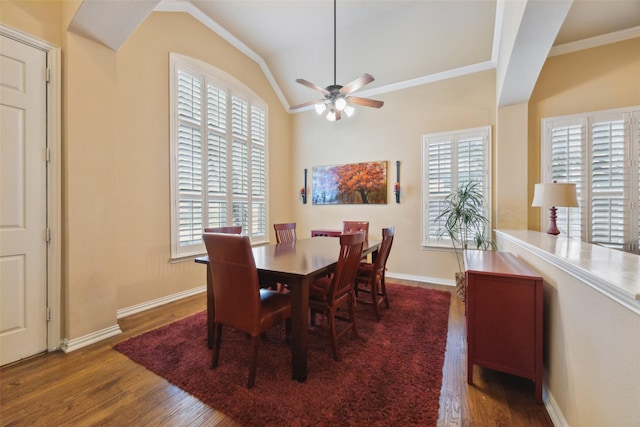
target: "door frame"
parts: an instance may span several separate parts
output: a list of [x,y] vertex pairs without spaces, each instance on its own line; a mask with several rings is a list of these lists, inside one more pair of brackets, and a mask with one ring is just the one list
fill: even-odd
[[47,96],[47,124],[46,128],[47,148],[47,180],[46,191],[48,240],[46,266],[47,277],[45,285],[46,289],[48,316],[47,331],[47,351],[62,349],[62,325],[63,317],[61,311],[62,279],[62,200],[61,173],[62,169],[61,144],[61,49],[55,45],[0,23],[0,34],[46,53],[48,73]]

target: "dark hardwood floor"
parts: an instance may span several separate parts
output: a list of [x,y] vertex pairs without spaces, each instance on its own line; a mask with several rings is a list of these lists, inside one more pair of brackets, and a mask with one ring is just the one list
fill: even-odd
[[[233,420],[198,400],[115,351],[111,347],[118,342],[205,309],[205,295],[201,294],[120,319],[122,334],[67,354],[60,352],[40,355],[0,368],[0,426],[38,425],[77,426],[99,425],[110,426],[237,426]],[[466,339],[463,302],[452,294],[447,349],[443,371],[443,383],[440,400],[439,426],[553,426],[544,406],[534,403],[534,387],[532,381],[476,367],[474,371],[474,386],[468,386],[466,382]],[[393,279],[392,282],[444,290],[452,292],[452,288]]]

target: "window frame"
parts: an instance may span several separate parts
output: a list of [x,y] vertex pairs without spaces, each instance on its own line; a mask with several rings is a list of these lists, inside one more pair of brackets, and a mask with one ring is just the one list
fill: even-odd
[[[435,198],[430,193],[429,166],[429,144],[446,142],[448,139],[454,147],[452,156],[450,192],[454,192],[459,186],[458,178],[460,171],[458,164],[459,158],[453,159],[459,148],[460,141],[471,138],[481,138],[483,143],[482,183],[483,195],[485,203],[484,213],[488,221],[484,229],[487,236],[491,236],[492,224],[491,208],[492,204],[492,164],[491,160],[492,144],[492,126],[486,126],[427,134],[422,135],[422,224],[422,248],[427,249],[455,249],[449,237],[445,236],[438,238],[430,236],[430,231],[439,231],[434,228],[430,228],[431,222],[429,215],[429,204],[432,199],[441,200],[445,198],[448,193],[443,193]],[[475,248],[475,242],[469,241],[468,248]]]
[[[580,129],[579,139],[580,147],[580,173],[567,173],[567,180],[557,180],[561,182],[572,182],[577,184],[579,208],[558,208],[558,226],[564,236],[633,253],[640,253],[640,216],[639,212],[640,194],[640,106],[630,107],[544,118],[541,121],[541,182],[551,182],[555,178],[552,160],[553,151],[552,146],[554,129],[569,128]],[[629,174],[623,177],[624,184],[620,190],[594,190],[594,159],[593,155],[594,145],[594,124],[622,121],[621,127],[624,131],[622,144],[624,152],[622,163]],[[602,197],[622,192],[621,205],[626,206],[625,230],[622,243],[594,241],[594,229],[593,207],[594,195],[599,193]],[[540,229],[544,230],[548,222],[548,216],[541,212],[540,219]]]
[[[267,243],[269,234],[268,183],[269,179],[268,164],[268,105],[249,88],[233,76],[211,65],[196,59],[175,53],[170,53],[169,77],[170,95],[170,181],[171,215],[171,261],[189,259],[207,253],[201,238],[197,244],[180,245],[180,218],[179,205],[181,198],[178,179],[178,156],[180,119],[178,109],[178,72],[182,71],[202,79],[201,98],[202,111],[197,125],[200,129],[201,149],[201,190],[192,197],[201,203],[201,216],[202,228],[213,226],[234,225],[243,225],[243,234],[249,236],[253,244]],[[246,105],[246,121],[247,135],[241,139],[246,146],[246,178],[247,192],[243,194],[234,193],[233,179],[232,154],[235,139],[239,139],[233,131],[232,107],[237,106],[232,104],[236,100]],[[208,191],[208,152],[210,134],[226,140],[225,157],[226,172],[224,176],[226,187],[226,194],[213,194]],[[207,106],[208,85],[212,85],[226,94],[226,128],[214,127],[209,122]],[[218,200],[226,204],[226,223],[209,223],[209,202]],[[246,203],[246,224],[241,224],[234,221],[234,207],[239,203]],[[255,165],[252,157],[255,147],[259,147],[262,159]],[[256,181],[252,175],[252,167],[262,167],[261,177]],[[256,206],[260,206],[262,217],[257,221],[253,218]],[[252,182],[260,182],[260,194],[254,194]],[[256,112],[260,112],[260,117],[254,122]],[[259,134],[257,139],[253,133]]]

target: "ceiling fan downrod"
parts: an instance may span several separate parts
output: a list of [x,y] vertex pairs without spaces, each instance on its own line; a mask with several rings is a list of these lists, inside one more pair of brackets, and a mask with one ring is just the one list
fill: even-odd
[[334,53],[334,86],[337,86],[337,64],[337,46],[337,23],[336,16],[337,18],[336,7],[336,1],[338,0],[334,0]]

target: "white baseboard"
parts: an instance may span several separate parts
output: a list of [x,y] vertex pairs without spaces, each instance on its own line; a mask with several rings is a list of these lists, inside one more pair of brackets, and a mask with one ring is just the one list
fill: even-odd
[[403,274],[399,273],[395,273],[388,271],[384,274],[386,278],[395,278],[399,279],[416,281],[426,283],[448,286],[455,286],[455,280],[448,280],[440,278],[424,276],[412,275]]
[[563,415],[555,400],[552,395],[547,388],[543,384],[543,391],[547,398],[544,400],[544,404],[554,426],[557,427],[570,427]]
[[117,324],[110,327],[75,339],[69,340],[64,339],[61,348],[65,353],[68,353],[97,342],[111,337],[123,332]]
[[[206,292],[206,284],[195,288],[170,295],[122,309],[117,311],[117,319],[153,308],[194,295],[204,292]],[[64,339],[60,348],[66,353],[68,353],[89,345],[122,333],[123,332],[117,324],[110,327],[75,339],[70,340]]]
[[166,296],[139,304],[121,309],[117,311],[117,319],[118,319],[156,307],[172,302],[194,295],[204,292],[206,292],[206,284],[198,287]]

